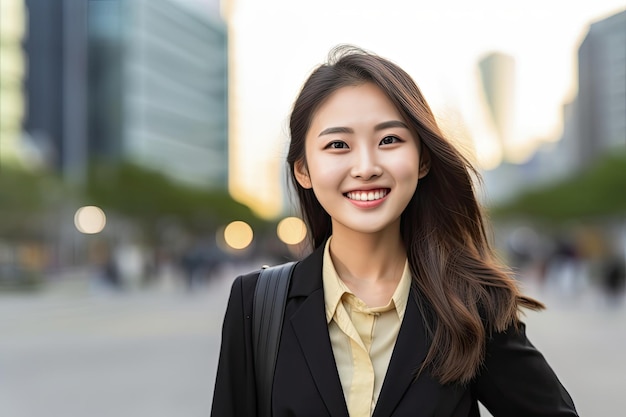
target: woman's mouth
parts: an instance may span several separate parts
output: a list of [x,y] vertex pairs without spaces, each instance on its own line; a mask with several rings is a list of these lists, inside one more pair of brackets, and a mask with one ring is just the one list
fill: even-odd
[[373,201],[383,199],[391,190],[387,188],[383,188],[381,189],[370,190],[362,191],[354,191],[348,192],[344,194],[348,199],[356,201]]

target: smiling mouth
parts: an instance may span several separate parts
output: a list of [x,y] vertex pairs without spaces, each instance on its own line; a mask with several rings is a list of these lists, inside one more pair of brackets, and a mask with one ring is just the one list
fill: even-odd
[[354,191],[343,194],[349,199],[357,201],[373,201],[381,199],[385,197],[391,190],[387,188],[383,188],[385,189],[380,189],[364,191]]

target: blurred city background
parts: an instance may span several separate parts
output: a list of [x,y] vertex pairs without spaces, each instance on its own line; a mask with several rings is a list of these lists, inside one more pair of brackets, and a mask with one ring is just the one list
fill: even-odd
[[288,191],[284,161],[288,140],[287,117],[302,81],[335,44],[352,43],[396,61],[413,76],[434,109],[444,130],[479,168],[483,178],[478,191],[493,225],[494,245],[527,292],[545,302],[549,310],[526,317],[530,339],[541,349],[575,399],[581,415],[614,417],[624,412],[626,357],[626,3],[617,0],[508,2],[443,0],[436,2],[373,1],[201,0],[0,0],[0,416],[205,416],[209,413],[223,316],[231,281],[242,272],[297,258],[307,252],[306,232]]

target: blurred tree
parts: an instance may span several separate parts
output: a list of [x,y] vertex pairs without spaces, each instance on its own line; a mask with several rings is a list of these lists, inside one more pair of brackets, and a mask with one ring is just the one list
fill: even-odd
[[85,190],[90,203],[102,207],[105,211],[110,210],[134,220],[146,228],[151,229],[160,219],[174,217],[192,231],[203,232],[213,231],[220,226],[234,220],[246,221],[254,228],[262,228],[264,224],[248,207],[235,201],[226,190],[205,190],[186,186],[175,183],[159,172],[149,170],[127,163],[117,165],[101,164],[93,164]]
[[0,172],[0,236],[11,239],[22,239],[35,238],[41,236],[42,230],[41,224],[47,212],[55,211],[66,197],[70,194],[70,190],[65,186],[57,176],[45,171],[31,171],[15,166],[5,165]]
[[206,190],[184,186],[173,182],[160,173],[151,171],[129,164],[93,164],[84,190],[69,188],[58,176],[45,171],[30,171],[15,167],[3,167],[0,173],[0,236],[6,239],[16,239],[41,238],[44,230],[41,226],[49,219],[64,215],[68,202],[75,201],[71,205],[87,204],[100,206],[106,212],[113,213],[137,223],[149,237],[153,237],[158,222],[165,218],[174,218],[191,232],[203,233],[212,232],[217,228],[234,220],[244,220],[257,231],[262,231],[269,227],[267,223],[256,217],[248,207],[233,200],[226,190]]
[[561,182],[532,190],[523,193],[508,203],[491,208],[490,213],[496,219],[527,217],[558,222],[576,219],[586,219],[601,218],[617,216],[623,218],[626,214],[626,153],[618,153],[604,156],[591,165],[585,170]]

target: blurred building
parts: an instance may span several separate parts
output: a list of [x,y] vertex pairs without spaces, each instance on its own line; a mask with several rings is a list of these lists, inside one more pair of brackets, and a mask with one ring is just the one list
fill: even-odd
[[[484,173],[485,183],[490,192],[490,202],[497,203],[519,194],[522,190],[558,181],[582,169],[597,157],[614,149],[626,150],[626,10],[591,24],[578,52],[578,96],[563,106],[563,132],[560,140],[553,143],[544,143],[529,160],[520,165],[504,162],[497,169]],[[489,91],[490,85],[496,85],[491,74],[498,68],[505,73],[507,66],[506,61],[492,58],[481,61],[480,66],[486,95],[490,104],[497,101],[488,98],[490,94],[498,95]]]
[[574,99],[563,106],[563,130],[561,138],[557,143],[543,145],[529,163],[535,167],[536,177],[532,184],[553,181],[579,171],[598,157],[614,149],[626,151],[626,10],[591,24],[578,50],[578,94]]
[[545,142],[537,149],[529,160],[517,167],[517,176],[523,179],[522,187],[536,187],[560,181],[582,168],[581,159],[581,150],[580,133],[577,127],[578,115],[577,100],[573,101],[564,104],[562,108],[563,130],[560,140],[553,142]]
[[505,161],[507,159],[513,128],[515,111],[514,107],[515,95],[515,62],[512,56],[499,52],[494,52],[487,55],[480,60],[478,64],[480,72],[483,90],[490,116],[502,149]]
[[205,187],[223,188],[227,186],[228,161],[227,66],[227,41],[226,28],[217,11],[201,13],[188,2],[172,0],[116,0],[100,1],[26,0],[29,15],[28,36],[25,47],[30,63],[27,77],[28,111],[25,130],[42,149],[53,149],[48,153],[50,164],[66,173],[68,178],[81,182],[89,160],[97,159],[114,162],[125,160],[158,170],[177,180]]
[[15,162],[18,156],[21,136],[21,128],[24,115],[24,102],[23,85],[25,60],[22,50],[22,41],[24,34],[25,9],[23,0],[1,0],[0,5],[0,166],[9,161]]
[[563,106],[563,129],[561,140],[555,143],[544,145],[528,163],[535,167],[536,177],[531,183],[535,184],[558,179],[580,170],[599,156],[615,149],[626,150],[626,10],[591,24],[578,50],[578,94],[574,99]]
[[520,175],[519,166],[510,162],[510,148],[514,123],[515,79],[515,63],[514,58],[507,54],[500,52],[491,52],[478,61],[478,67],[481,78],[482,90],[490,120],[496,135],[503,158],[500,164],[493,170],[483,172],[484,185],[489,191],[489,202],[493,203],[505,200],[515,194],[525,180]]
[[[126,158],[145,166],[159,169],[174,178],[204,186],[226,187],[228,167],[227,62],[227,46],[226,27],[218,16],[202,15],[172,0],[136,0],[131,2],[122,1],[104,2],[92,1],[89,15],[92,31],[91,36],[97,50],[90,68],[94,91],[102,98],[91,106],[106,103],[114,106],[92,113],[92,136],[104,154],[120,153]],[[110,138],[122,137],[117,149]],[[106,125],[114,131],[107,132],[100,128]]]
[[87,92],[88,88],[86,75],[87,55],[87,30],[85,17],[87,9],[87,2],[77,1],[71,2],[60,0],[41,1],[37,0],[26,0],[27,13],[24,49],[28,61],[25,84],[27,102],[24,126],[25,138],[48,165],[63,171],[67,179],[76,182],[83,182],[85,173],[88,149],[87,122]]
[[579,78],[576,117],[580,150],[579,157],[580,163],[585,163],[602,153],[615,148],[626,149],[626,10],[591,24],[578,52],[578,73]]

